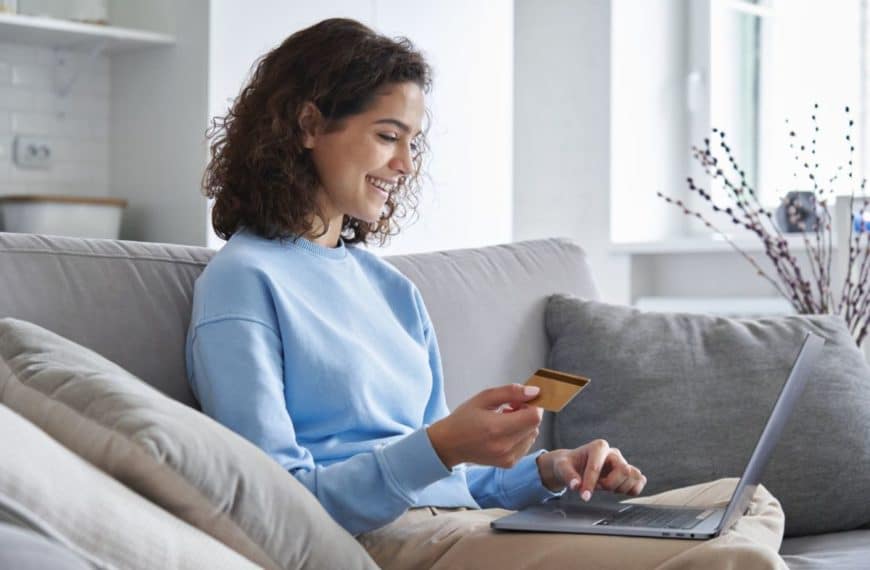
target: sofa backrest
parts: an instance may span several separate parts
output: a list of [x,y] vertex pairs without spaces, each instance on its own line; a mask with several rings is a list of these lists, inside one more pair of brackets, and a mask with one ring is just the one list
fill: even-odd
[[564,239],[547,239],[478,248],[389,257],[387,259],[418,286],[434,325],[443,361],[447,402],[451,409],[486,387],[513,382],[523,382],[538,368],[546,366],[549,344],[545,334],[544,316],[547,298],[550,294],[561,292],[592,299],[598,298],[582,248]]
[[107,240],[96,240],[25,234],[0,233],[0,316],[17,318],[35,323],[96,351],[175,399],[196,405],[186,381],[184,363],[184,343],[191,310],[193,284],[214,252],[208,249],[170,245]]
[[[205,248],[152,243],[0,233],[0,317],[13,317],[31,321],[98,352],[177,400],[196,406],[185,376],[184,342],[190,316],[193,284],[214,252]],[[533,370],[546,365],[548,345],[544,328],[544,311],[547,295],[558,292],[596,299],[597,295],[581,248],[564,239],[548,239],[479,248],[399,256],[385,258],[418,285],[436,330],[443,360],[447,401],[451,408],[485,387],[524,380]]]

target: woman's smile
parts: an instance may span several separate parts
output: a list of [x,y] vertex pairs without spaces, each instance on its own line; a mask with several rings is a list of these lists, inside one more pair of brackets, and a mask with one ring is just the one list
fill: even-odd
[[396,187],[396,183],[368,175],[365,177],[367,185],[386,199],[389,195]]

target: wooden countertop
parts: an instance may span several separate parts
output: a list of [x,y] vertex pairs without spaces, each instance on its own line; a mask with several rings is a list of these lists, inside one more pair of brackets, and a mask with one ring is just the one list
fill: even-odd
[[0,203],[21,202],[40,202],[53,203],[76,204],[104,205],[121,207],[122,208],[126,207],[127,201],[123,199],[106,197],[92,197],[76,196],[54,195],[0,195]]

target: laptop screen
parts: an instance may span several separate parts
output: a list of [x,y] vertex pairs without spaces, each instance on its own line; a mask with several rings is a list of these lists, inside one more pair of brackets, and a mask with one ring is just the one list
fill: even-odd
[[825,343],[824,338],[808,332],[760,437],[724,514],[721,527],[723,532],[731,527],[746,511],[761,479],[761,475],[768,462],[773,451],[790,416],[806,386],[815,363]]

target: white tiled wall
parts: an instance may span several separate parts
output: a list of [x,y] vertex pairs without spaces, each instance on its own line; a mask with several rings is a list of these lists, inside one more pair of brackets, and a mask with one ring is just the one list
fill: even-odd
[[[0,195],[17,194],[59,194],[83,196],[106,196],[110,195],[108,180],[109,62],[107,55],[100,55],[88,63],[88,53],[62,50],[57,52],[50,48],[0,42]],[[54,160],[49,170],[30,170],[18,168],[13,161],[13,142],[17,135],[41,136],[50,143]],[[66,84],[76,69],[81,70],[67,95],[61,97],[55,88],[56,83]]]

